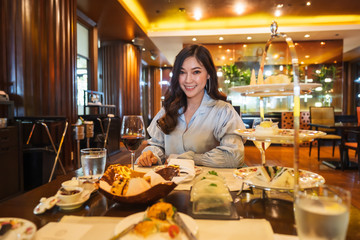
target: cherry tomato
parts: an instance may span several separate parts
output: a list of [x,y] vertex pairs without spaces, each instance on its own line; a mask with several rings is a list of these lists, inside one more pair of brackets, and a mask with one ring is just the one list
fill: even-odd
[[168,230],[169,236],[172,238],[174,238],[179,234],[180,230],[178,226],[176,225],[171,225]]

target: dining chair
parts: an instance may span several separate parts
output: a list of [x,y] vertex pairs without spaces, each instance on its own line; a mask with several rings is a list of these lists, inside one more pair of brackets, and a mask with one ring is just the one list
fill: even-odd
[[[330,106],[332,107],[310,107],[310,122],[313,124],[335,125],[335,118],[334,107]],[[341,136],[334,134],[336,130],[334,129],[322,128],[318,128],[319,131],[322,131],[327,133],[326,135],[315,139],[317,141],[318,145],[318,161],[320,161],[320,147],[322,142],[331,140],[333,143],[333,147],[332,156],[334,156],[335,147],[337,141],[341,142]],[[310,142],[309,149],[309,156],[311,156],[311,151],[313,142]],[[339,144],[339,148],[340,150],[340,146]]]
[[360,127],[360,106],[358,106],[357,109],[357,118],[358,124]]
[[[357,155],[358,166],[358,170],[360,175],[360,152],[360,131],[358,130],[345,130],[344,137],[345,141],[343,144],[343,148],[345,152],[343,152],[343,154],[345,158],[349,158],[349,150],[354,150],[355,152],[355,158]],[[351,139],[355,139],[355,142],[351,141],[348,140]]]

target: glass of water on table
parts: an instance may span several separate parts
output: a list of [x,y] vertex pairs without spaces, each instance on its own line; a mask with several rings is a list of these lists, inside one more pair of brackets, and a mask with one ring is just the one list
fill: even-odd
[[108,151],[104,148],[88,148],[80,150],[81,154],[81,162],[84,176],[88,177],[92,179],[96,179],[102,176],[105,170],[106,160],[106,151]]
[[298,235],[300,240],[304,239],[309,240],[315,239],[318,240],[325,240],[329,239],[336,240],[344,240],[346,237],[347,229],[349,221],[349,215],[351,203],[351,195],[349,191],[336,186],[327,185],[324,185],[311,189],[295,191],[295,198],[294,206],[295,214],[295,219]]

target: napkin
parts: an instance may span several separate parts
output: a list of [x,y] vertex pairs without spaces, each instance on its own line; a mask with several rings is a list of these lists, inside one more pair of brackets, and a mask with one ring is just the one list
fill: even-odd
[[82,239],[85,234],[93,227],[91,224],[67,223],[62,223],[50,222],[38,231],[35,236],[35,240],[66,240],[70,239],[74,240],[78,240]]
[[168,160],[168,165],[178,165],[180,169],[180,175],[179,177],[175,177],[171,180],[177,184],[188,181],[191,181],[195,176],[195,165],[193,160],[187,159],[178,159],[174,158]]

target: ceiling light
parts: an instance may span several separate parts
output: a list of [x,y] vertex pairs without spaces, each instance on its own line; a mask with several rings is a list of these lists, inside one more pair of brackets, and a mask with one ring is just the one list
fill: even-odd
[[324,42],[319,43],[322,45],[323,45],[327,44]]
[[246,43],[245,45],[244,43],[243,47],[247,47]]
[[223,37],[219,37],[220,42],[221,41],[225,39]]
[[221,59],[224,60],[225,60],[225,56],[222,56]]
[[306,6],[310,6],[311,4],[311,2],[309,0],[307,3],[306,1]]
[[217,47],[221,49],[223,47],[220,45]]
[[305,34],[304,36],[305,38],[309,38],[311,36],[309,34]]
[[233,61],[233,58],[229,58],[230,61]]
[[144,48],[142,48],[142,51],[145,52],[147,50]]
[[198,7],[196,10],[195,8],[194,15],[195,20],[197,20],[197,21],[201,19],[202,17],[202,12]]
[[309,55],[305,55],[305,58],[309,58],[310,56]]
[[251,40],[252,38],[253,37],[249,36],[248,35],[247,40]]
[[244,4],[240,3],[239,3],[235,5],[235,12],[239,15],[241,15],[243,12],[244,14],[245,8]]
[[167,67],[167,64],[164,64],[164,67]]
[[193,39],[192,37],[192,41],[196,41],[198,40],[194,37]]
[[298,43],[294,43],[295,46],[298,46],[300,44]]
[[283,6],[283,4],[277,4],[276,8],[277,7],[278,8],[282,8]]
[[274,54],[273,57],[275,59],[279,58],[279,55],[278,54]]
[[230,49],[225,50],[228,52],[230,52]]
[[302,64],[304,64],[303,60],[301,63]]
[[277,9],[277,11],[276,9],[274,14],[276,17],[280,17],[281,15],[281,10]]

